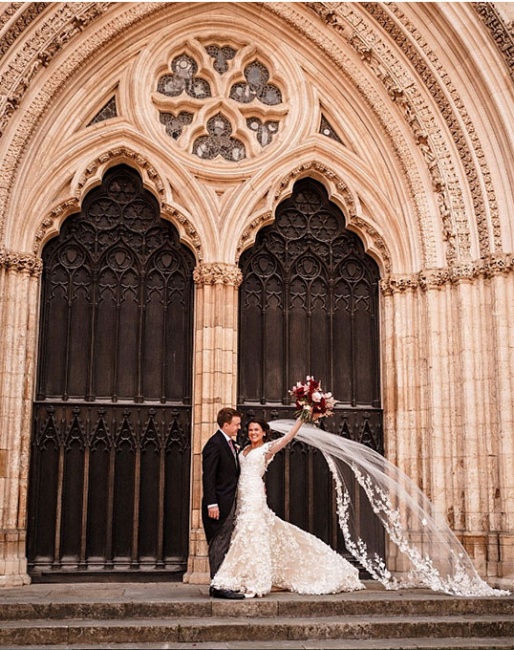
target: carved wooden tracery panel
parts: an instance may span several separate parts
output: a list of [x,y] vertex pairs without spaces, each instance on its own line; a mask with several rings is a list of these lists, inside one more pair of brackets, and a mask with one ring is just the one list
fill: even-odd
[[29,562],[32,572],[129,569],[177,571],[185,568],[188,550],[193,270],[195,262],[192,253],[181,245],[174,227],[160,218],[158,203],[143,187],[139,175],[122,165],[106,173],[102,184],[87,195],[81,212],[66,219],[59,236],[49,242],[43,252],[44,267],[37,399],[35,405],[30,499]]

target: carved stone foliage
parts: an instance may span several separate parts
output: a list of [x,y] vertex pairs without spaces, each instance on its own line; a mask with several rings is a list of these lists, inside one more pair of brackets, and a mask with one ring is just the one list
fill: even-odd
[[498,47],[498,49],[503,56],[512,79],[514,80],[514,22],[507,26],[502,19],[492,2],[478,2],[472,3],[475,10],[489,30]]
[[239,268],[234,265],[219,263],[203,263],[196,266],[193,272],[193,278],[195,283],[201,285],[213,285],[218,284],[231,285],[238,288],[242,281],[242,274]]
[[[107,3],[62,3],[58,10],[53,11],[31,39],[27,41],[4,73],[0,85],[0,96],[4,96],[4,102],[0,104],[0,135],[2,134],[9,119],[18,107],[32,80],[42,67],[47,67],[52,58],[62,50],[73,36],[82,31],[94,20],[105,11]],[[27,25],[35,19],[46,6],[46,3],[26,3],[33,6],[18,19],[9,32],[8,39],[1,39],[4,46],[8,44],[9,40],[19,37]]]
[[[462,99],[443,66],[423,40],[418,29],[404,14],[400,5],[393,5],[395,16],[402,21],[402,27],[412,34],[417,46],[422,46],[425,58],[418,57],[415,66],[425,83],[425,87],[433,96],[448,127],[462,163],[465,168],[468,186],[473,202],[479,240],[480,254],[487,255],[490,249],[490,237],[488,228],[487,205],[493,226],[493,242],[496,248],[501,248],[501,234],[497,203],[490,172],[481,143],[471,118]],[[456,217],[458,240],[461,247],[462,231],[467,228],[467,220],[463,209]],[[409,39],[407,47],[402,48],[407,52],[409,59],[413,60],[415,48]],[[454,201],[452,186],[449,182],[447,194],[450,201]],[[432,74],[428,61],[433,61],[437,72],[437,78]],[[484,201],[484,196],[480,188],[480,178],[483,179],[487,201]],[[467,239],[464,253],[469,252],[470,241]],[[407,39],[396,38],[399,44]],[[462,122],[465,128],[458,126]],[[472,147],[469,146],[468,141],[472,142]],[[455,114],[460,119],[454,119]],[[443,228],[445,223],[443,214]]]
[[0,248],[0,269],[12,269],[21,273],[26,273],[32,276],[40,276],[42,269],[42,261],[39,257],[23,252],[15,252]]
[[502,274],[508,274],[514,272],[514,254],[490,256],[483,259],[455,265],[450,267],[431,269],[425,269],[417,274],[407,275],[391,275],[382,279],[379,284],[383,295],[391,295],[395,293],[400,293],[410,290],[415,291],[420,290],[425,291],[431,289],[438,288],[464,281],[471,281],[481,278],[488,278]]
[[[399,108],[410,127],[431,178],[434,191],[437,195],[444,237],[447,243],[447,261],[451,263],[470,254],[469,228],[462,195],[462,189],[456,175],[447,144],[440,136],[435,119],[414,80],[392,51],[380,38],[373,24],[360,19],[358,31],[352,27],[350,32],[347,27],[355,22],[355,12],[351,5],[344,5],[334,9],[323,3],[310,4],[327,23],[341,33],[346,28],[349,35],[348,41],[360,55],[362,60],[383,84],[392,100]],[[484,170],[477,170],[465,135],[459,125],[460,121],[453,118],[455,104],[464,112],[463,106],[453,87],[451,91],[453,106],[448,102],[446,88],[449,82],[440,69],[438,78],[427,64],[427,59],[434,57],[425,45],[427,57],[420,56],[411,39],[405,37],[405,28],[414,33],[418,46],[421,39],[414,26],[406,20],[399,8],[392,5],[392,9],[402,18],[405,24],[401,28],[379,3],[363,3],[362,7],[387,31],[405,53],[424,82],[424,86],[436,99],[441,109],[441,115],[445,118],[465,167],[474,204],[481,251],[485,255],[489,250],[489,240],[483,196],[480,190],[479,176]],[[474,130],[468,118],[469,134],[474,135]],[[480,142],[475,138],[475,146],[480,149]],[[489,198],[495,206],[494,193]]]

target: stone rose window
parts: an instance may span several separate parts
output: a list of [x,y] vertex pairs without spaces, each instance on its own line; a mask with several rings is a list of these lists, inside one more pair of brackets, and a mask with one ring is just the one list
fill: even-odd
[[223,159],[228,162],[236,162],[259,155],[265,148],[270,146],[278,135],[287,110],[284,104],[282,91],[269,69],[255,53],[246,59],[235,49],[227,45],[209,44],[194,52],[185,52],[173,57],[169,65],[169,71],[158,78],[153,100],[159,111],[159,119],[165,134],[182,149],[204,160]]

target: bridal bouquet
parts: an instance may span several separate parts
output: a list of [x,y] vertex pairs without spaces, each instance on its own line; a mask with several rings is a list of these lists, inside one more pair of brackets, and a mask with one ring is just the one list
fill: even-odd
[[318,419],[333,415],[333,411],[336,401],[330,392],[324,393],[321,386],[321,381],[316,380],[311,376],[307,376],[305,382],[298,382],[288,393],[294,398],[297,411],[295,414],[297,418],[301,418],[305,422],[313,421],[316,414]]

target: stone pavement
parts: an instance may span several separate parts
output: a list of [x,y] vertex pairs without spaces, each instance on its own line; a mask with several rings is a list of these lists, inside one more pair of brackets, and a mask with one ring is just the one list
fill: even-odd
[[[113,583],[86,582],[69,584],[42,583],[0,590],[0,647],[17,649],[54,648],[140,648],[285,649],[290,648],[410,650],[416,648],[473,650],[514,649],[514,599],[463,599],[423,590],[386,591],[377,582],[366,582],[366,590],[352,593],[313,597],[277,591],[263,598],[241,601],[228,601],[209,598],[207,585],[190,585],[179,582]],[[463,626],[472,630],[474,624],[482,625],[477,634],[471,633],[466,638]],[[335,639],[337,625],[346,632]],[[381,626],[381,632],[371,630],[371,624]],[[406,631],[412,625],[419,627],[418,631]],[[80,630],[71,637],[74,626]],[[214,632],[209,639],[209,625]],[[309,625],[312,638],[299,638],[309,636]],[[116,638],[118,631],[124,638]]]

